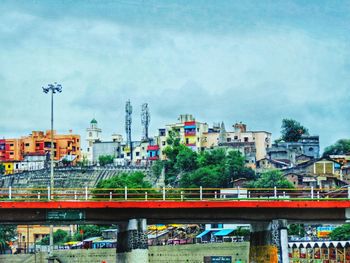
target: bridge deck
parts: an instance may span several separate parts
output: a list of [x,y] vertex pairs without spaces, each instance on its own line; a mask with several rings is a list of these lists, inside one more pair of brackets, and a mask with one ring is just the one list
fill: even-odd
[[327,201],[329,200],[308,201],[293,201],[289,200],[277,201],[276,200],[270,201],[233,200],[225,201],[208,201],[204,200],[200,201],[78,201],[75,200],[71,201],[23,201],[19,202],[13,201],[4,201],[0,202],[0,209],[83,209],[103,209],[107,208],[112,209],[175,209],[218,208],[299,208],[315,208],[320,209],[325,208],[350,208],[350,200],[335,200]]

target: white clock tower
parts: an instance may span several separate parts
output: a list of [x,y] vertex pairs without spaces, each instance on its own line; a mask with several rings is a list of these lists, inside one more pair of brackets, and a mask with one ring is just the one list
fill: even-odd
[[97,121],[94,119],[92,119],[90,123],[90,127],[86,129],[87,133],[87,139],[86,139],[88,143],[87,152],[87,158],[90,163],[93,161],[93,146],[94,142],[98,141],[102,138],[100,138],[100,134],[102,131],[101,129],[97,127]]

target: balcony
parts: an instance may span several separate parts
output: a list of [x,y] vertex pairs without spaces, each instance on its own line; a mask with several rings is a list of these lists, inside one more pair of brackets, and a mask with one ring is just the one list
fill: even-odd
[[186,131],[185,129],[185,137],[188,136],[195,136],[196,135],[196,131]]
[[159,146],[157,145],[150,145],[148,146],[147,147],[147,151],[158,151],[159,150]]

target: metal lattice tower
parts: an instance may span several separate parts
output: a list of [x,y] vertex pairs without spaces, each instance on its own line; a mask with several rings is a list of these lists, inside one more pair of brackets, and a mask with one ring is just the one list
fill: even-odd
[[144,141],[148,141],[149,139],[148,134],[148,130],[150,122],[150,114],[149,110],[148,105],[149,104],[146,103],[142,104],[141,122],[143,129],[143,135],[142,140]]
[[223,121],[220,126],[219,141],[220,145],[221,144],[226,142],[226,131],[225,126]]
[[132,153],[132,147],[131,132],[132,114],[132,107],[129,99],[126,103],[125,110],[126,116],[125,121],[126,137],[128,146],[129,144],[130,150],[130,160],[134,159],[133,158]]

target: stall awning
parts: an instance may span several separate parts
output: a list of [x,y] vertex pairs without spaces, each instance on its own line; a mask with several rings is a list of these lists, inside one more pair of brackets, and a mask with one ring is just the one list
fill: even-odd
[[226,236],[228,235],[236,229],[224,229],[222,230],[221,230],[214,234],[216,236]]
[[212,231],[210,230],[205,230],[205,231],[196,236],[196,238],[200,238],[209,233],[210,232]]

